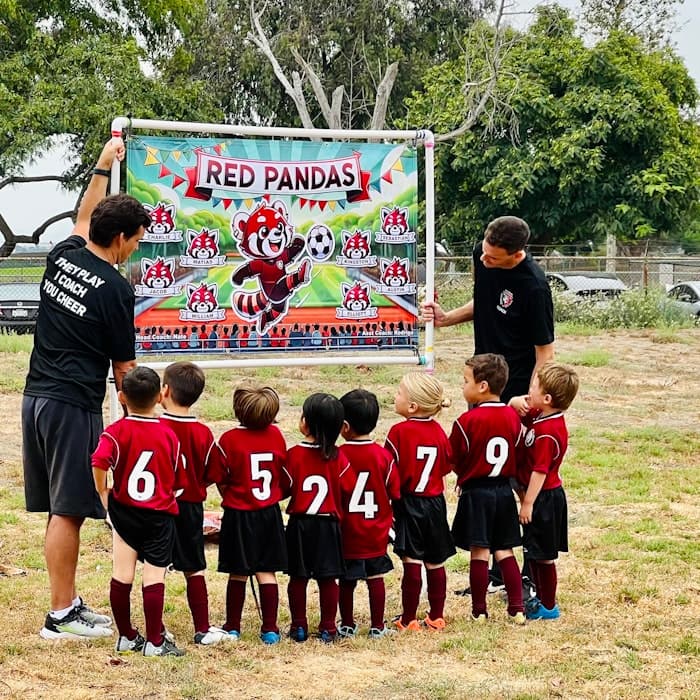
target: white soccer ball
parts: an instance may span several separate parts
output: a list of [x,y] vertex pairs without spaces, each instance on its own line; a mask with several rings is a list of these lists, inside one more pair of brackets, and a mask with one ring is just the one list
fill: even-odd
[[335,246],[335,239],[331,230],[325,224],[315,224],[309,231],[306,238],[306,249],[310,257],[317,262],[322,262],[327,260],[332,256]]

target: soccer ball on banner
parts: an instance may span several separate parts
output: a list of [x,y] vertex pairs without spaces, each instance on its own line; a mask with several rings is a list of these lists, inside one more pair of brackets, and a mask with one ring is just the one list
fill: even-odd
[[332,256],[335,246],[335,239],[331,230],[325,224],[315,224],[309,231],[306,238],[306,249],[311,258],[318,262],[323,262],[327,260]]

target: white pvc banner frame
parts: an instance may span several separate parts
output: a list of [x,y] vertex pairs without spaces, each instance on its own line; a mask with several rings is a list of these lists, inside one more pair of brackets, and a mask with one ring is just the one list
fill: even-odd
[[[434,134],[428,130],[338,130],[251,126],[169,121],[117,117],[112,122],[111,131],[113,136],[121,137],[125,131],[140,130],[170,131],[221,135],[344,140],[352,139],[371,140],[412,141],[425,147],[425,221],[426,261],[425,300],[434,300],[435,235],[434,226],[435,209],[434,202]],[[336,354],[324,357],[299,355],[234,359],[198,360],[197,364],[204,369],[242,367],[340,365],[354,364],[377,365],[422,365],[429,371],[434,370],[434,324],[426,323],[423,354],[404,354],[375,352],[369,353]],[[118,193],[120,189],[120,163],[116,161],[112,164],[111,193]],[[169,362],[150,361],[139,363],[157,370],[165,369]],[[111,413],[114,420],[118,412],[116,392],[111,391]]]

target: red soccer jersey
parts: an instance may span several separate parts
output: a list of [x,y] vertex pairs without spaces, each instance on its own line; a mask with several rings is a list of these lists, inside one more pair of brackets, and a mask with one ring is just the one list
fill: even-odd
[[354,486],[348,458],[339,450],[335,458],[324,459],[317,444],[302,443],[289,449],[287,453],[283,482],[286,496],[291,496],[286,513],[298,515],[327,515],[341,519],[343,514],[341,492],[341,481],[343,490],[351,490]]
[[516,475],[516,448],[520,440],[521,425],[517,410],[500,402],[485,402],[464,413],[455,421],[450,437],[454,461],[454,468],[459,486],[472,479],[495,477],[509,478]]
[[244,427],[238,427],[225,432],[219,440],[227,476],[221,487],[224,507],[249,511],[262,509],[275,504],[284,498],[282,483],[282,471],[285,463],[286,451],[286,444],[281,432],[276,426],[272,425],[260,430],[251,430]]
[[184,484],[182,492],[177,494],[178,501],[201,503],[205,501],[207,496],[207,485],[217,482],[222,478],[222,461],[220,452],[210,429],[193,416],[181,416],[165,413],[160,418],[161,423],[169,427],[175,433],[179,440],[183,466],[182,479]]
[[399,472],[402,495],[413,495],[423,497],[432,497],[442,494],[444,490],[443,477],[451,471],[451,449],[446,433],[440,424],[432,418],[411,418],[393,426],[388,433],[385,446],[393,455]]
[[180,447],[176,434],[168,427],[160,423],[158,419],[138,416],[127,416],[110,425],[102,434],[92,458],[92,467],[107,471],[110,467],[113,471],[113,484],[112,495],[121,505],[177,514],[178,508],[175,496],[176,490],[183,487],[180,464]]
[[400,488],[399,477],[392,454],[372,440],[347,441],[340,449],[349,461],[353,484],[351,491],[343,493],[343,511],[342,532],[344,556],[347,559],[364,559],[380,557],[386,554],[393,514],[390,501],[400,499]]
[[529,484],[530,475],[534,471],[547,474],[541,490],[548,490],[556,488],[562,485],[559,470],[568,446],[568,433],[563,412],[558,412],[548,416],[534,418],[530,427],[525,426],[525,452],[524,469],[519,471],[525,487]]

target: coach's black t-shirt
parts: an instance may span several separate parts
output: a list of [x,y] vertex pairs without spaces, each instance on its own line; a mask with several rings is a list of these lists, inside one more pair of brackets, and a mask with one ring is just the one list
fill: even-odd
[[134,310],[134,294],[126,280],[108,263],[87,250],[84,237],[73,235],[56,245],[48,255],[46,271],[41,283],[41,298],[30,365],[24,393],[30,396],[51,398],[101,414],[110,360],[129,361],[135,359]]
[[478,243],[474,250],[474,317],[475,353],[498,353],[504,356],[509,367],[509,380],[502,395],[502,400],[507,401],[513,396],[527,393],[535,361],[535,346],[547,345],[554,341],[554,323],[551,291],[541,268],[537,265],[529,254],[522,262],[512,269],[486,268],[481,261],[482,244]]

